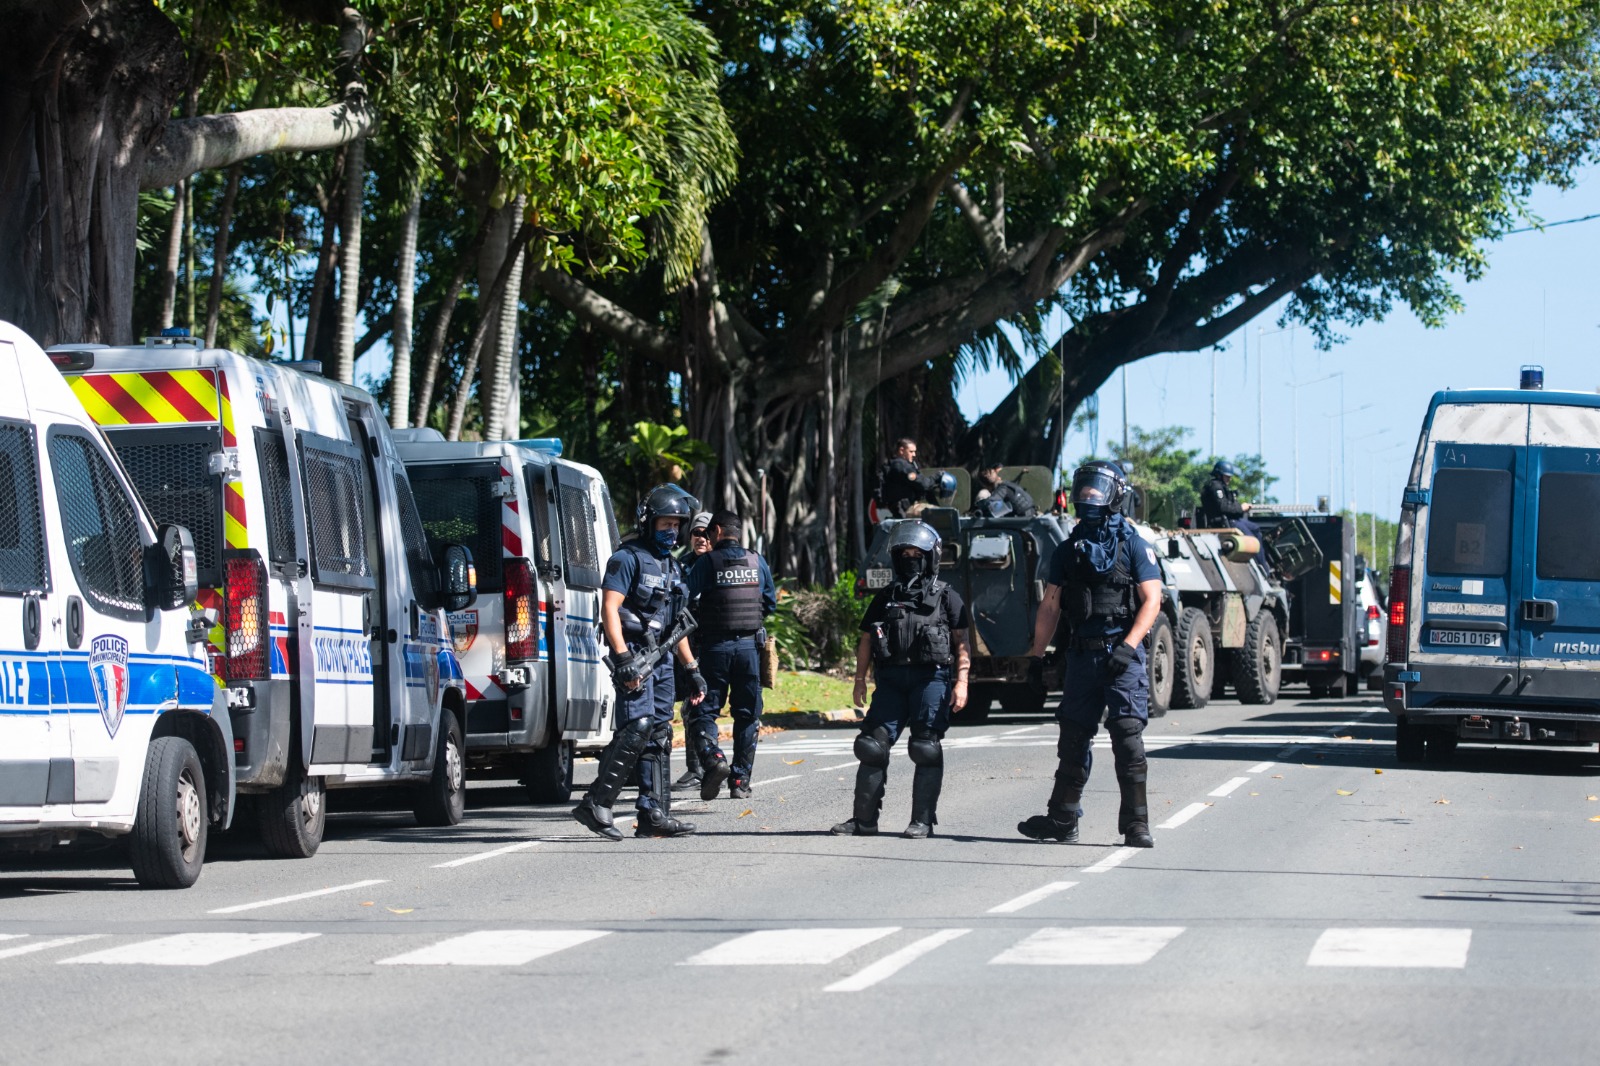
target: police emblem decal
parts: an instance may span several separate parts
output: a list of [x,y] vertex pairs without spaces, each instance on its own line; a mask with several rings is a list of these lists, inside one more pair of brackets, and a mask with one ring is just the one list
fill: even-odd
[[130,678],[128,662],[128,643],[124,638],[113,635],[103,635],[92,639],[89,660],[89,672],[100,714],[110,736],[115,736],[123,719],[129,700]]
[[452,644],[457,655],[465,654],[472,646],[478,633],[479,615],[476,609],[449,613],[448,618]]

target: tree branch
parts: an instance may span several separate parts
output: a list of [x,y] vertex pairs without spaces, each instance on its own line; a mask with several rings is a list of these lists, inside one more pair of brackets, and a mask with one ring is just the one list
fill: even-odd
[[540,289],[601,332],[633,351],[680,373],[684,370],[683,353],[671,336],[569,275],[559,271],[546,269],[539,271],[534,280]]
[[966,188],[959,180],[952,176],[946,183],[946,189],[977,238],[983,250],[986,259],[991,267],[998,267],[1005,254],[1004,240],[993,221],[985,216]]
[[364,95],[357,100],[321,108],[273,108],[169,120],[161,142],[150,151],[141,181],[143,191],[165,188],[194,173],[224,167],[262,154],[323,150],[341,146],[367,135],[375,123],[375,114]]

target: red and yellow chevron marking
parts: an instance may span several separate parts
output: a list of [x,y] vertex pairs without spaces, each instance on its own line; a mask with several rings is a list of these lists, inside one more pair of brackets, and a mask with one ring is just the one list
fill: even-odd
[[[223,447],[237,447],[233,412],[226,376],[209,369],[180,369],[119,373],[100,373],[70,377],[68,382],[92,419],[99,425],[107,427],[176,424],[220,424]],[[224,485],[224,541],[228,548],[246,549],[248,541],[245,501],[241,485],[231,482]]]

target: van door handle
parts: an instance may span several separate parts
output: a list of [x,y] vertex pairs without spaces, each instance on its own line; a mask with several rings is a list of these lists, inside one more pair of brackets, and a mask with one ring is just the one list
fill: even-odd
[[84,633],[83,602],[77,595],[67,597],[67,640],[69,648],[76,649],[81,645]]
[[40,601],[38,595],[29,595],[24,598],[23,605],[23,626],[25,649],[31,651],[36,650],[40,644],[42,628],[42,615]]
[[1539,599],[1524,599],[1522,603],[1522,621],[1532,623],[1550,624],[1555,622],[1558,616],[1559,606],[1556,601]]

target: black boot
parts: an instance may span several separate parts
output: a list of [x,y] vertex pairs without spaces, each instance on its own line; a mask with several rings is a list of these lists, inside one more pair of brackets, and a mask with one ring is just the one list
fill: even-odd
[[1123,833],[1125,847],[1150,848],[1154,846],[1149,827],[1146,780],[1144,775],[1120,781],[1121,805],[1119,812],[1119,832]]
[[1078,816],[1076,808],[1060,809],[1052,807],[1046,815],[1035,815],[1018,824],[1017,829],[1023,835],[1036,840],[1064,843],[1074,843],[1079,839]]
[[700,794],[702,800],[709,801],[717,798],[723,785],[731,775],[731,770],[725,758],[719,752],[703,760],[701,773]]
[[853,818],[832,826],[830,830],[831,835],[842,835],[865,836],[877,835],[879,831],[876,825],[860,825]]
[[673,837],[695,833],[695,824],[680,821],[672,817],[668,812],[657,807],[638,811],[638,820],[635,837]]
[[571,812],[574,818],[588,829],[610,840],[620,840],[623,835],[613,826],[612,810],[624,783],[633,777],[638,761],[648,742],[651,725],[646,718],[623,723],[602,755],[596,778],[581,803]]
[[[937,804],[942,788],[943,765],[942,758],[936,762],[918,764],[915,769],[912,787],[912,810],[910,823],[902,835],[910,839],[922,839],[931,835],[933,826],[937,824]],[[917,754],[913,748],[913,757]]]
[[635,837],[673,837],[695,832],[694,824],[677,820],[670,815],[672,789],[666,784],[670,765],[670,727],[654,735],[659,745],[646,756],[652,761],[651,789],[649,794],[654,803],[653,807],[639,810]]
[[573,817],[588,829],[612,841],[621,841],[622,832],[614,827],[613,814],[611,808],[598,806],[591,798],[585,797],[572,812]]

